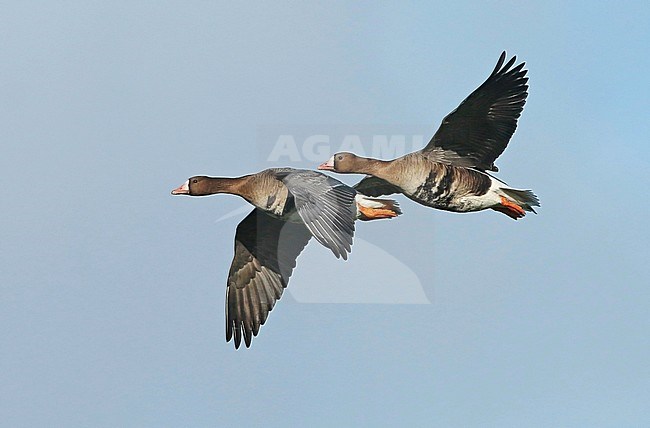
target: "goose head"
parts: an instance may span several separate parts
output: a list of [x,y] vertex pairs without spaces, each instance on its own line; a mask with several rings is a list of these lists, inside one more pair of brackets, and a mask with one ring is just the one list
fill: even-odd
[[223,192],[220,179],[203,176],[194,176],[185,181],[182,185],[171,191],[172,196],[173,195],[205,196]]
[[346,152],[340,152],[335,154],[325,162],[318,166],[318,170],[325,170],[340,173],[354,173],[358,172],[359,162],[362,158],[359,157],[352,153]]

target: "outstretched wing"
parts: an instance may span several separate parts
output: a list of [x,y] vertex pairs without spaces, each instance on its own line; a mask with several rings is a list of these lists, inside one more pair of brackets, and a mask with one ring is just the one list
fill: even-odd
[[260,327],[266,320],[276,301],[281,298],[282,293],[288,282],[296,263],[296,259],[311,238],[311,234],[304,225],[297,223],[289,223],[270,216],[260,209],[255,209],[237,226],[234,248],[234,256],[228,276],[225,310],[226,324],[226,341],[228,342],[234,337],[235,349],[239,348],[243,336],[246,346],[249,347],[253,336],[257,335]]
[[356,206],[354,200],[356,191],[338,180],[318,172],[307,170],[293,170],[289,172],[282,172],[278,174],[294,198],[297,211],[305,225],[317,240],[323,245],[331,250],[337,258],[347,259],[347,255],[351,250],[354,232],[354,224],[356,217]]
[[501,55],[495,68],[486,81],[473,92],[453,111],[444,118],[439,128],[422,153],[439,162],[460,166],[477,168],[483,170],[497,171],[494,162],[505,149],[517,126],[517,120],[520,116],[526,100],[528,85],[527,70],[523,70],[524,62],[511,69],[516,60],[516,55],[503,66],[506,56],[505,50]]
[[401,193],[401,191],[397,186],[393,185],[382,179],[372,176],[367,176],[355,185],[353,187],[356,191],[366,196],[375,197],[384,195],[388,195],[396,193]]

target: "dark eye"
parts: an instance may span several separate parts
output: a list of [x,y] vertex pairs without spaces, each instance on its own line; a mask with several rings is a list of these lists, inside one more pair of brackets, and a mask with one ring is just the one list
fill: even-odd
[[343,158],[342,154],[341,156],[340,154],[337,158],[338,160],[342,160]]
[[193,183],[198,183],[198,180],[197,179],[193,179],[192,182]]

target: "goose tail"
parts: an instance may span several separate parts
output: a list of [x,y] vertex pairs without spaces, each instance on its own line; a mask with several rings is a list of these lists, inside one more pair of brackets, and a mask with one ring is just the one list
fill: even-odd
[[530,190],[523,190],[508,188],[500,188],[499,190],[504,193],[501,197],[501,203],[491,208],[503,213],[516,220],[525,216],[526,212],[531,212],[536,213],[533,207],[538,206],[539,208],[540,204],[538,197]]
[[357,209],[357,219],[365,221],[398,217],[402,212],[397,201],[390,199],[369,197],[358,193],[355,197],[355,201]]

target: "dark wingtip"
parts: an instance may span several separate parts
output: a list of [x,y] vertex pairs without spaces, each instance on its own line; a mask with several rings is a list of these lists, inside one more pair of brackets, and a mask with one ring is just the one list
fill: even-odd
[[226,343],[230,342],[232,339],[233,335],[233,331],[232,326],[233,328],[232,322],[228,322],[228,315],[226,310]]
[[505,72],[509,70],[515,62],[517,57],[516,58],[516,55],[510,59],[502,69],[503,72]]
[[240,327],[236,325],[236,328],[234,333],[235,349],[237,349],[240,347],[241,343],[242,336]]
[[[492,73],[494,75],[508,72],[511,67],[516,63],[517,57],[516,55],[509,59],[507,63],[504,65],[507,55],[505,49],[501,54],[497,63]],[[524,66],[525,66],[525,62],[524,62],[516,66],[516,72],[521,71]],[[512,72],[514,73],[514,69]]]
[[244,340],[246,348],[250,348],[251,343],[252,339],[252,335],[250,331],[246,328],[244,328]]
[[493,75],[497,73],[501,68],[505,60],[506,56],[506,51],[504,50],[501,54],[493,71],[491,74]]

